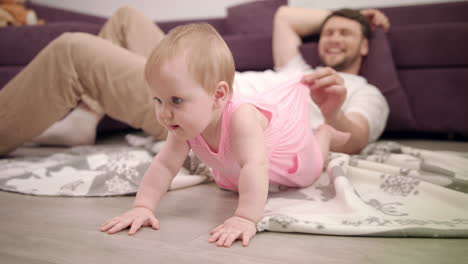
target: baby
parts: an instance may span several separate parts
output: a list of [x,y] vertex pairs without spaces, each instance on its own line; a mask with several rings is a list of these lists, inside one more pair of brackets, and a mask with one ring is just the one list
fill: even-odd
[[102,224],[101,230],[112,234],[130,226],[129,234],[133,235],[141,226],[150,226],[154,229],[159,229],[159,223],[153,213],[191,149],[198,158],[211,167],[215,182],[222,188],[239,192],[238,206],[233,215],[211,231],[209,242],[216,242],[217,246],[229,247],[237,239],[242,240],[242,245],[247,246],[250,240],[256,233],[256,224],[262,217],[270,186],[304,187],[311,185],[320,176],[330,145],[344,145],[350,137],[349,133],[338,132],[328,125],[322,125],[314,135],[310,126],[308,105],[309,87],[299,79],[249,97],[239,95],[232,90],[235,68],[232,55],[227,45],[214,28],[207,24],[190,24],[174,28],[152,52],[145,66],[145,78],[154,99],[156,115],[159,121],[169,131],[166,143],[151,163],[143,178],[131,210]]

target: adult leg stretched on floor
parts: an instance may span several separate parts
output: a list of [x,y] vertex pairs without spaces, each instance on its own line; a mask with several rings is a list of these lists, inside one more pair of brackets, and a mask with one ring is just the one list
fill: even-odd
[[[2,122],[0,129],[0,154],[8,153],[23,143],[36,137],[78,105],[82,99],[93,110],[93,104],[99,105],[103,112],[115,119],[126,123],[136,128],[141,128],[146,132],[158,139],[164,138],[166,133],[163,127],[157,122],[151,97],[146,88],[143,77],[143,71],[146,60],[146,56],[164,35],[151,21],[147,22],[142,15],[138,15],[137,11],[129,8],[121,8],[106,24],[101,32],[100,37],[84,33],[65,33],[53,41],[36,56],[27,66],[0,91],[0,118]],[[135,18],[152,27],[143,27],[133,20],[130,24],[127,20]],[[131,33],[136,29],[146,31],[142,33]],[[129,31],[123,34],[123,28]]]

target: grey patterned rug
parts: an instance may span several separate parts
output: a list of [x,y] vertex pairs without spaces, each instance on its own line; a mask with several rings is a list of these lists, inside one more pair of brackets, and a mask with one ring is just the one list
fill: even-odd
[[[468,237],[468,153],[463,153],[430,151],[412,148],[392,142],[380,142],[369,145],[360,155],[331,154],[328,161],[327,169],[316,183],[308,188],[287,190],[270,194],[266,207],[264,218],[258,223],[258,231],[296,232],[333,235],[415,237]],[[63,149],[44,156],[29,155],[4,159],[0,159],[0,190],[37,195],[70,196],[102,196],[134,194],[143,174],[160,145],[144,138],[132,137],[127,138],[130,145],[90,146]],[[174,179],[170,189],[175,189],[187,187],[211,180],[209,171],[192,156]]]
[[[84,146],[69,148],[31,148],[11,158],[0,159],[0,190],[36,195],[53,196],[110,196],[135,194],[142,177],[153,157],[161,146],[162,142],[155,143],[144,137],[132,135],[127,135],[126,140],[121,140],[110,144],[90,146]],[[170,189],[180,189],[213,180],[209,171],[192,153],[187,159],[182,168],[171,184]],[[151,146],[145,146],[150,142]]]

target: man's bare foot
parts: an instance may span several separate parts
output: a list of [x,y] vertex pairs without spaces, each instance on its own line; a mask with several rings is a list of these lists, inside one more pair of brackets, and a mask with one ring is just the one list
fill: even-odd
[[347,143],[352,135],[348,132],[345,132],[339,131],[334,128],[331,126],[326,124],[322,124],[317,130],[321,132],[319,133],[324,133],[329,136],[330,143],[330,147],[333,148],[339,147]]
[[55,123],[40,135],[33,140],[33,142],[43,145],[66,146],[91,145],[95,143],[97,125],[101,119],[99,115],[89,110],[82,107],[78,107],[73,110],[63,119]]

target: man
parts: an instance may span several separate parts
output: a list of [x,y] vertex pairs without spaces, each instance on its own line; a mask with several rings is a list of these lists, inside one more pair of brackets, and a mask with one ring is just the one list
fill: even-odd
[[[102,111],[113,118],[143,130],[158,139],[163,139],[166,133],[156,120],[151,99],[142,77],[145,60],[151,50],[164,36],[162,31],[136,10],[122,7],[105,25],[98,37],[82,33],[66,33],[50,43],[32,62],[0,91],[0,121],[0,154],[8,153],[23,143],[37,136],[48,127],[63,116],[81,100],[95,111]],[[334,15],[327,18],[330,12],[321,10],[280,7],[275,16],[273,38],[273,53],[276,71],[236,73],[234,90],[245,94],[269,88],[301,75],[311,88],[311,97],[315,104],[311,104],[313,128],[325,121],[339,130],[350,132],[352,136],[350,143],[337,150],[355,154],[370,140],[375,140],[383,130],[388,114],[388,107],[382,95],[362,78],[357,76],[362,58],[367,52],[367,43],[362,26],[357,20]],[[319,44],[319,53],[326,67],[305,75],[310,69],[299,54],[300,37],[320,30],[320,26],[326,18]],[[388,21],[384,15],[375,9],[362,12],[374,25],[388,28]],[[337,74],[331,67],[335,67],[344,73]],[[65,136],[73,134],[75,129],[70,132],[64,132]],[[348,95],[352,89],[354,96]]]
[[[362,63],[362,59],[368,52],[368,41],[371,35],[371,27],[381,26],[387,31],[389,27],[388,19],[380,12],[373,9],[363,10],[362,14],[357,11],[346,9],[339,10],[332,13],[326,10],[280,7],[275,15],[273,31],[273,54],[276,72],[263,79],[275,82],[290,80],[296,75],[304,75],[303,80],[310,84],[311,90],[311,117],[312,128],[317,128],[321,123],[325,122],[337,129],[351,133],[351,138],[346,145],[331,150],[349,153],[357,153],[370,141],[376,140],[384,129],[388,115],[388,106],[384,98],[376,88],[368,84],[363,77],[357,77]],[[304,74],[312,70],[310,66],[306,64],[299,51],[299,47],[302,43],[301,38],[316,32],[321,32],[318,48],[318,52],[323,64],[328,67],[317,69],[314,73]],[[243,76],[236,76],[238,85]],[[263,87],[270,87],[275,84],[271,83]],[[262,81],[256,80],[256,87]],[[243,86],[239,85],[241,91]]]

